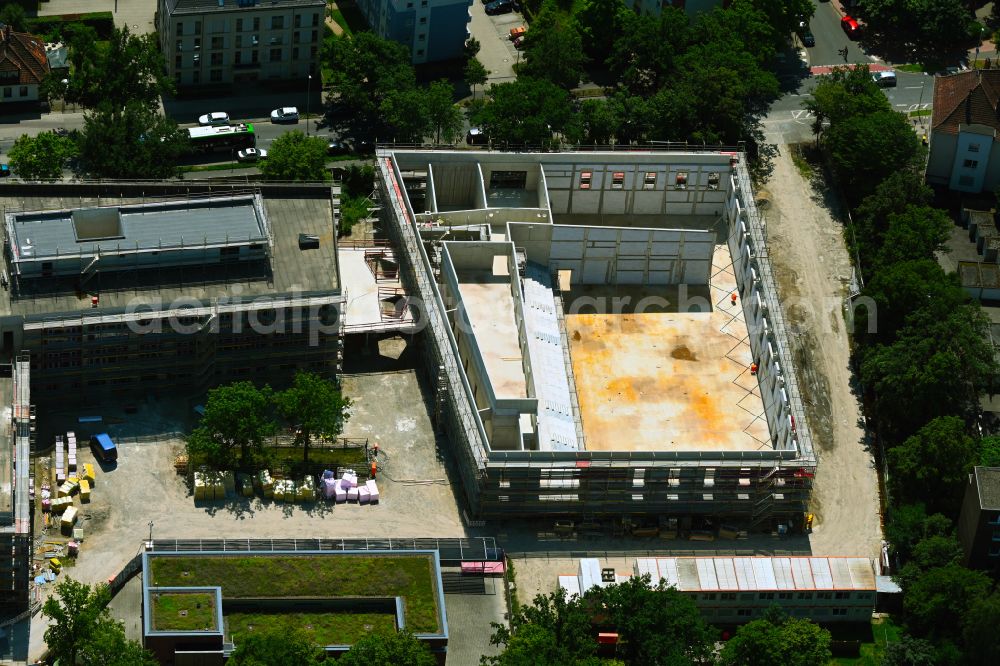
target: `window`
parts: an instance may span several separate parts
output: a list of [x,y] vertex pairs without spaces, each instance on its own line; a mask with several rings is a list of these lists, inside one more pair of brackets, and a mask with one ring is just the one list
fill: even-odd
[[731,601],[736,599],[736,593],[720,593],[720,600],[729,600]]
[[840,600],[845,599],[850,599],[850,592],[836,592],[834,596],[836,597],[834,598]]
[[194,50],[200,50],[201,42],[200,38],[195,38],[194,41]]
[[978,164],[978,160],[965,159],[963,164],[964,168],[973,168],[971,169],[977,168]]
[[741,608],[737,610],[737,616],[742,617],[750,617],[752,613],[751,609]]
[[651,190],[655,188],[656,178],[656,172],[646,172],[643,181],[643,186],[645,190]]
[[253,20],[253,30],[257,32],[260,28],[260,17],[255,17]]
[[[314,46],[310,48],[310,57],[314,59],[316,59],[315,58],[317,54],[317,48],[318,47]],[[419,56],[423,54],[423,49],[418,52]]]
[[774,600],[774,592],[762,592],[758,594],[758,600]]
[[624,172],[614,172],[612,176],[612,180],[611,189],[619,190],[624,188]]
[[708,601],[713,601],[717,598],[715,593],[707,593],[702,595],[702,599]]
[[279,48],[275,48],[270,50],[270,61],[272,62],[281,61],[281,56],[282,50]]
[[210,75],[210,81],[215,82],[222,82],[222,70],[214,69],[216,70],[211,70]]
[[179,52],[183,51],[183,40],[179,39],[177,41],[176,39],[175,51]]
[[817,592],[816,594],[816,598],[819,599],[826,599],[828,600],[832,598],[832,594],[829,592]]
[[3,96],[4,98],[8,98],[12,97],[12,88],[8,87],[3,88]]
[[296,61],[299,57],[299,51],[298,47],[294,47],[292,50],[292,59]]
[[988,553],[989,557],[995,558],[1000,557],[1000,545],[993,544],[991,545]]
[[297,28],[301,27],[301,18],[302,18],[301,14],[297,14],[294,16],[293,23],[293,27]]
[[857,599],[860,600],[870,600],[872,597],[872,593],[868,592],[859,592],[857,595]]
[[178,53],[175,57],[175,68],[179,69],[180,68],[182,67],[182,56]]
[[710,172],[708,175],[708,188],[711,190],[717,190],[719,186],[720,180],[720,176],[719,172]]
[[242,35],[237,35],[235,38],[235,46],[237,49],[242,48],[243,44],[242,37]]
[[211,48],[215,50],[224,48],[224,41],[222,36],[213,36],[211,39]]
[[677,173],[675,177],[675,189],[686,189],[686,186],[688,178],[688,174],[685,170]]
[[223,63],[223,54],[219,53],[211,53],[210,64],[213,66],[221,66]]
[[417,52],[418,57],[419,56],[423,56],[425,52],[423,49],[419,49]]
[[591,187],[592,171],[585,171],[581,173],[580,182],[580,189],[590,189]]
[[318,27],[319,19],[319,14],[315,12],[312,16],[312,21],[311,25],[314,27]]
[[419,21],[420,24],[426,24],[427,20],[427,18],[425,17],[421,17]]
[[238,18],[236,21],[236,31],[241,33],[244,29],[244,23],[242,18]]
[[201,31],[201,22],[199,21],[195,21],[194,28],[194,33],[198,35]]
[[835,616],[846,616],[847,614],[847,609],[845,608],[834,608],[831,613]]
[[968,146],[968,152],[973,153],[978,153],[980,150],[980,144],[976,143],[970,143]]
[[426,34],[422,33],[418,34],[418,41],[422,42],[425,41],[426,37]]
[[407,8],[410,9],[414,7],[413,2],[408,2],[407,4]]
[[300,41],[300,32],[296,30],[293,34],[293,43],[299,43]]
[[311,41],[315,43],[316,42],[318,41],[318,31],[314,30],[312,32],[312,37]]
[[791,600],[793,596],[791,592],[779,592],[778,595],[778,599],[783,600]]
[[200,83],[200,71],[197,70],[192,73],[192,83],[196,84]]
[[256,65],[259,61],[259,50],[253,50],[251,53],[251,63]]
[[234,65],[240,65],[242,61],[242,52],[237,51],[234,55]]
[[178,36],[182,36],[184,33],[184,26],[183,22],[179,22],[177,23],[176,34]]
[[797,596],[798,600],[811,600],[813,596],[812,593],[808,592],[799,592]]
[[284,29],[284,16],[271,16],[271,29]]

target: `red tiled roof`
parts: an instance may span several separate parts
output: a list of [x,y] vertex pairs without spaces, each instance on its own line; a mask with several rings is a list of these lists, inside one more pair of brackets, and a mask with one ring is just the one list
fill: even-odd
[[988,70],[972,70],[950,75],[936,77],[935,84],[931,125],[933,131],[957,134],[961,124],[982,124],[1000,131],[1000,116],[997,111],[1000,100],[1000,70],[990,69]]
[[47,59],[42,38],[26,33],[13,32],[6,26],[0,33],[0,73],[18,71],[19,75],[17,83],[23,85],[40,83],[49,70]]

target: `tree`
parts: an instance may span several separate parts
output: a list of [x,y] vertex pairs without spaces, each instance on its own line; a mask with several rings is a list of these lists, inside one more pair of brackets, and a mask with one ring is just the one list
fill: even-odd
[[638,15],[630,11],[619,15],[620,24],[611,54],[607,61],[612,75],[626,91],[634,95],[650,96],[663,88],[675,71],[675,57],[685,50],[691,35],[690,23],[684,11],[675,7],[663,7],[659,17],[648,15]]
[[866,351],[861,362],[861,379],[874,393],[874,407],[887,434],[901,438],[913,433],[926,419],[952,414],[972,418],[979,408],[979,395],[988,390],[998,370],[991,345],[987,340],[988,321],[977,304],[964,304],[942,314],[931,307],[912,312],[892,343],[875,345]]
[[890,487],[895,501],[909,503],[926,500],[929,508],[948,514],[956,512],[960,504],[967,475],[976,461],[977,453],[976,441],[966,433],[966,426],[962,419],[954,416],[943,416],[934,419],[900,445],[889,449],[887,456],[890,472]]
[[0,23],[10,26],[12,31],[19,32],[24,32],[27,27],[26,13],[23,7],[15,2],[9,2],[0,11]]
[[94,588],[65,576],[57,585],[54,596],[50,596],[43,604],[42,613],[52,620],[45,632],[44,639],[53,657],[66,664],[76,664],[83,648],[98,630],[98,626],[111,621],[106,607],[110,600],[110,593],[106,585],[99,585]]
[[768,617],[741,626],[721,650],[719,662],[720,666],[809,666],[829,663],[832,656],[830,648],[831,637],[829,632],[808,619],[789,618],[778,613],[768,613]]
[[1000,646],[996,639],[997,628],[1000,624],[1000,591],[994,591],[988,597],[973,599],[963,619],[962,635],[967,663],[984,666],[988,666],[1000,663]]
[[[704,43],[730,44],[732,48],[749,53],[762,65],[771,61],[779,51],[786,48],[787,35],[798,27],[798,19],[793,17],[792,28],[784,30],[777,28],[780,24],[767,14],[773,7],[781,4],[773,1],[761,2],[743,0],[732,4],[728,9],[709,12],[700,16],[694,27],[697,41]],[[808,5],[811,16],[812,6]]]
[[473,57],[468,60],[463,71],[463,78],[466,84],[470,86],[474,98],[476,86],[485,85],[488,79],[489,72],[478,58]]
[[1000,466],[1000,436],[993,435],[982,438],[979,443],[979,448],[980,452],[978,465],[990,467],[995,467]]
[[68,159],[74,156],[77,150],[73,140],[68,137],[61,137],[52,132],[43,132],[34,137],[22,135],[17,138],[9,152],[10,163],[14,172],[23,179],[30,180],[57,179],[61,178]]
[[138,102],[131,102],[119,108],[107,101],[85,115],[85,125],[79,143],[82,170],[93,177],[131,179],[165,179],[179,175],[178,160],[187,149],[188,144],[187,133],[180,129],[174,121]]
[[336,662],[340,666],[434,666],[437,662],[427,646],[421,641],[406,632],[399,632],[391,634],[370,634],[354,643],[350,650]]
[[326,168],[326,143],[321,137],[308,137],[298,130],[282,134],[272,142],[267,158],[259,162],[259,169],[266,179],[288,181],[324,181],[329,179],[330,175]]
[[913,637],[905,634],[897,641],[893,641],[886,644],[881,666],[935,666],[939,664],[937,652],[933,644],[929,640]]
[[967,3],[962,0],[863,0],[860,4],[866,20],[867,39],[889,49],[893,49],[918,58],[935,57],[959,51],[964,52],[972,45],[980,30]]
[[532,22],[531,27],[524,35],[524,60],[518,67],[518,74],[542,80],[547,80],[567,90],[575,88],[584,74],[583,66],[586,59],[577,22],[559,8],[555,0],[544,0],[540,11]]
[[384,115],[384,104],[390,96],[406,93],[416,88],[416,77],[410,61],[409,50],[397,42],[380,38],[373,32],[365,31],[354,35],[351,39],[336,39],[326,41],[326,60],[331,71],[329,104],[347,111],[356,124],[354,132],[368,136],[384,135],[390,130]]
[[234,466],[236,449],[240,452],[239,461],[244,467],[250,463],[253,455],[262,451],[267,439],[276,433],[277,425],[271,416],[272,404],[270,386],[259,388],[249,381],[242,381],[218,387],[209,391],[201,421],[188,438],[187,449],[192,456],[202,457],[217,467],[225,468]]
[[446,80],[442,79],[431,83],[426,90],[425,98],[430,130],[434,134],[436,144],[447,143],[452,143],[460,133],[463,125],[462,111],[454,104],[454,87]]
[[290,633],[283,630],[271,629],[246,633],[241,639],[227,662],[231,666],[303,666],[319,663],[323,652],[301,629]]
[[100,664],[104,666],[158,666],[159,662],[152,653],[143,648],[139,642],[127,639],[121,623],[108,618],[98,624],[90,637],[80,648],[80,656],[83,664]]
[[620,128],[620,119],[615,112],[615,107],[606,100],[588,99],[581,103],[579,116],[582,133],[581,142],[588,144],[606,144],[618,136]]
[[813,130],[818,142],[826,122],[832,126],[854,117],[867,115],[880,111],[890,111],[891,107],[886,97],[872,79],[867,66],[852,68],[838,67],[819,81],[804,105],[813,115]]
[[926,538],[936,536],[946,536],[952,534],[952,522],[942,514],[927,515],[924,503],[904,504],[891,509],[887,519],[885,533],[887,539],[894,549],[898,557],[904,561],[910,560],[917,543]]
[[924,259],[933,260],[937,252],[947,251],[946,242],[954,225],[947,213],[943,210],[929,206],[909,206],[902,212],[888,215],[888,223],[875,264],[876,270],[896,262]]
[[591,60],[602,63],[610,56],[616,39],[621,35],[621,27],[623,14],[630,11],[622,0],[585,0],[576,14],[584,49]]
[[493,84],[488,93],[489,101],[472,114],[473,122],[484,130],[494,143],[518,145],[546,145],[552,142],[553,132],[563,130],[569,122],[572,112],[567,92],[548,81],[519,76],[516,81]]
[[304,448],[303,460],[307,462],[310,442],[313,436],[326,440],[332,440],[342,432],[351,402],[348,398],[343,397],[332,382],[314,373],[298,372],[295,376],[293,386],[275,395],[275,401],[281,414],[295,424],[297,429],[296,439]]
[[[554,666],[574,666],[578,664],[594,664],[597,645],[594,640],[590,613],[581,599],[577,595],[568,600],[561,589],[546,595],[537,595],[531,605],[519,605],[511,612],[509,629],[505,624],[492,623],[493,633],[490,643],[502,648],[500,655],[481,658],[482,666],[517,666],[528,663],[542,663]],[[539,657],[537,662],[524,660]]]
[[[854,239],[864,267],[869,268],[874,267],[875,258],[883,243],[883,235],[888,226],[890,214],[903,212],[910,206],[925,206],[930,204],[933,192],[926,184],[922,170],[914,169],[903,169],[893,173],[880,183],[871,194],[864,198],[854,214],[855,230]],[[879,92],[879,96],[884,100],[884,96]]]
[[158,110],[161,95],[173,91],[173,83],[166,73],[166,67],[154,34],[134,35],[125,27],[114,29],[106,46],[99,46],[94,33],[85,31],[75,34],[71,42],[70,59],[73,74],[70,78],[64,99],[93,110],[106,104],[115,109],[134,103],[145,106],[152,112]]
[[584,601],[592,608],[604,608],[608,623],[616,628],[622,638],[617,655],[625,662],[631,664],[671,664],[707,662],[712,654],[716,632],[706,624],[695,603],[661,580],[656,587],[649,587],[650,580],[647,576],[633,577],[622,583],[595,590],[584,595]]
[[926,636],[932,640],[957,637],[962,631],[961,618],[965,618],[973,602],[988,595],[993,583],[986,574],[968,569],[958,564],[949,564],[922,572],[904,587],[903,605],[909,625],[915,634]]
[[923,154],[922,146],[905,116],[894,111],[878,111],[870,114],[853,116],[831,126],[822,138],[837,176],[852,202],[857,203],[874,190],[877,184],[898,170],[914,168]]

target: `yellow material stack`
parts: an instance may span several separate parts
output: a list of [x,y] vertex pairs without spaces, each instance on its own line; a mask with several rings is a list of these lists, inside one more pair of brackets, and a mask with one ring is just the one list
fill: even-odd
[[78,515],[78,509],[73,506],[68,506],[62,515],[61,522],[61,527],[67,530],[72,529],[76,522]]
[[95,481],[94,468],[92,463],[86,463],[82,466],[83,470],[82,479],[88,481],[91,487],[95,487]]
[[80,481],[80,496],[82,502],[90,502],[90,493],[91,489],[90,484],[85,478]]
[[271,476],[267,470],[263,470],[258,474],[257,481],[263,495],[267,498],[273,498],[274,494],[274,482]]
[[55,514],[61,513],[73,505],[73,499],[70,497],[59,497],[51,502],[50,511]]
[[241,479],[240,486],[241,495],[245,497],[252,497],[254,494],[253,484],[250,478],[246,477]]

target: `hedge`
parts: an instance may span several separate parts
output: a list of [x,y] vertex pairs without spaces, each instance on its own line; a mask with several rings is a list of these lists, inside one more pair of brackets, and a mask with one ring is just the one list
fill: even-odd
[[63,36],[63,29],[72,24],[82,24],[92,27],[96,32],[99,40],[106,40],[110,38],[114,28],[113,14],[109,11],[101,12],[70,14],[37,17],[28,19],[28,32],[42,36],[48,40],[54,36],[58,42]]

